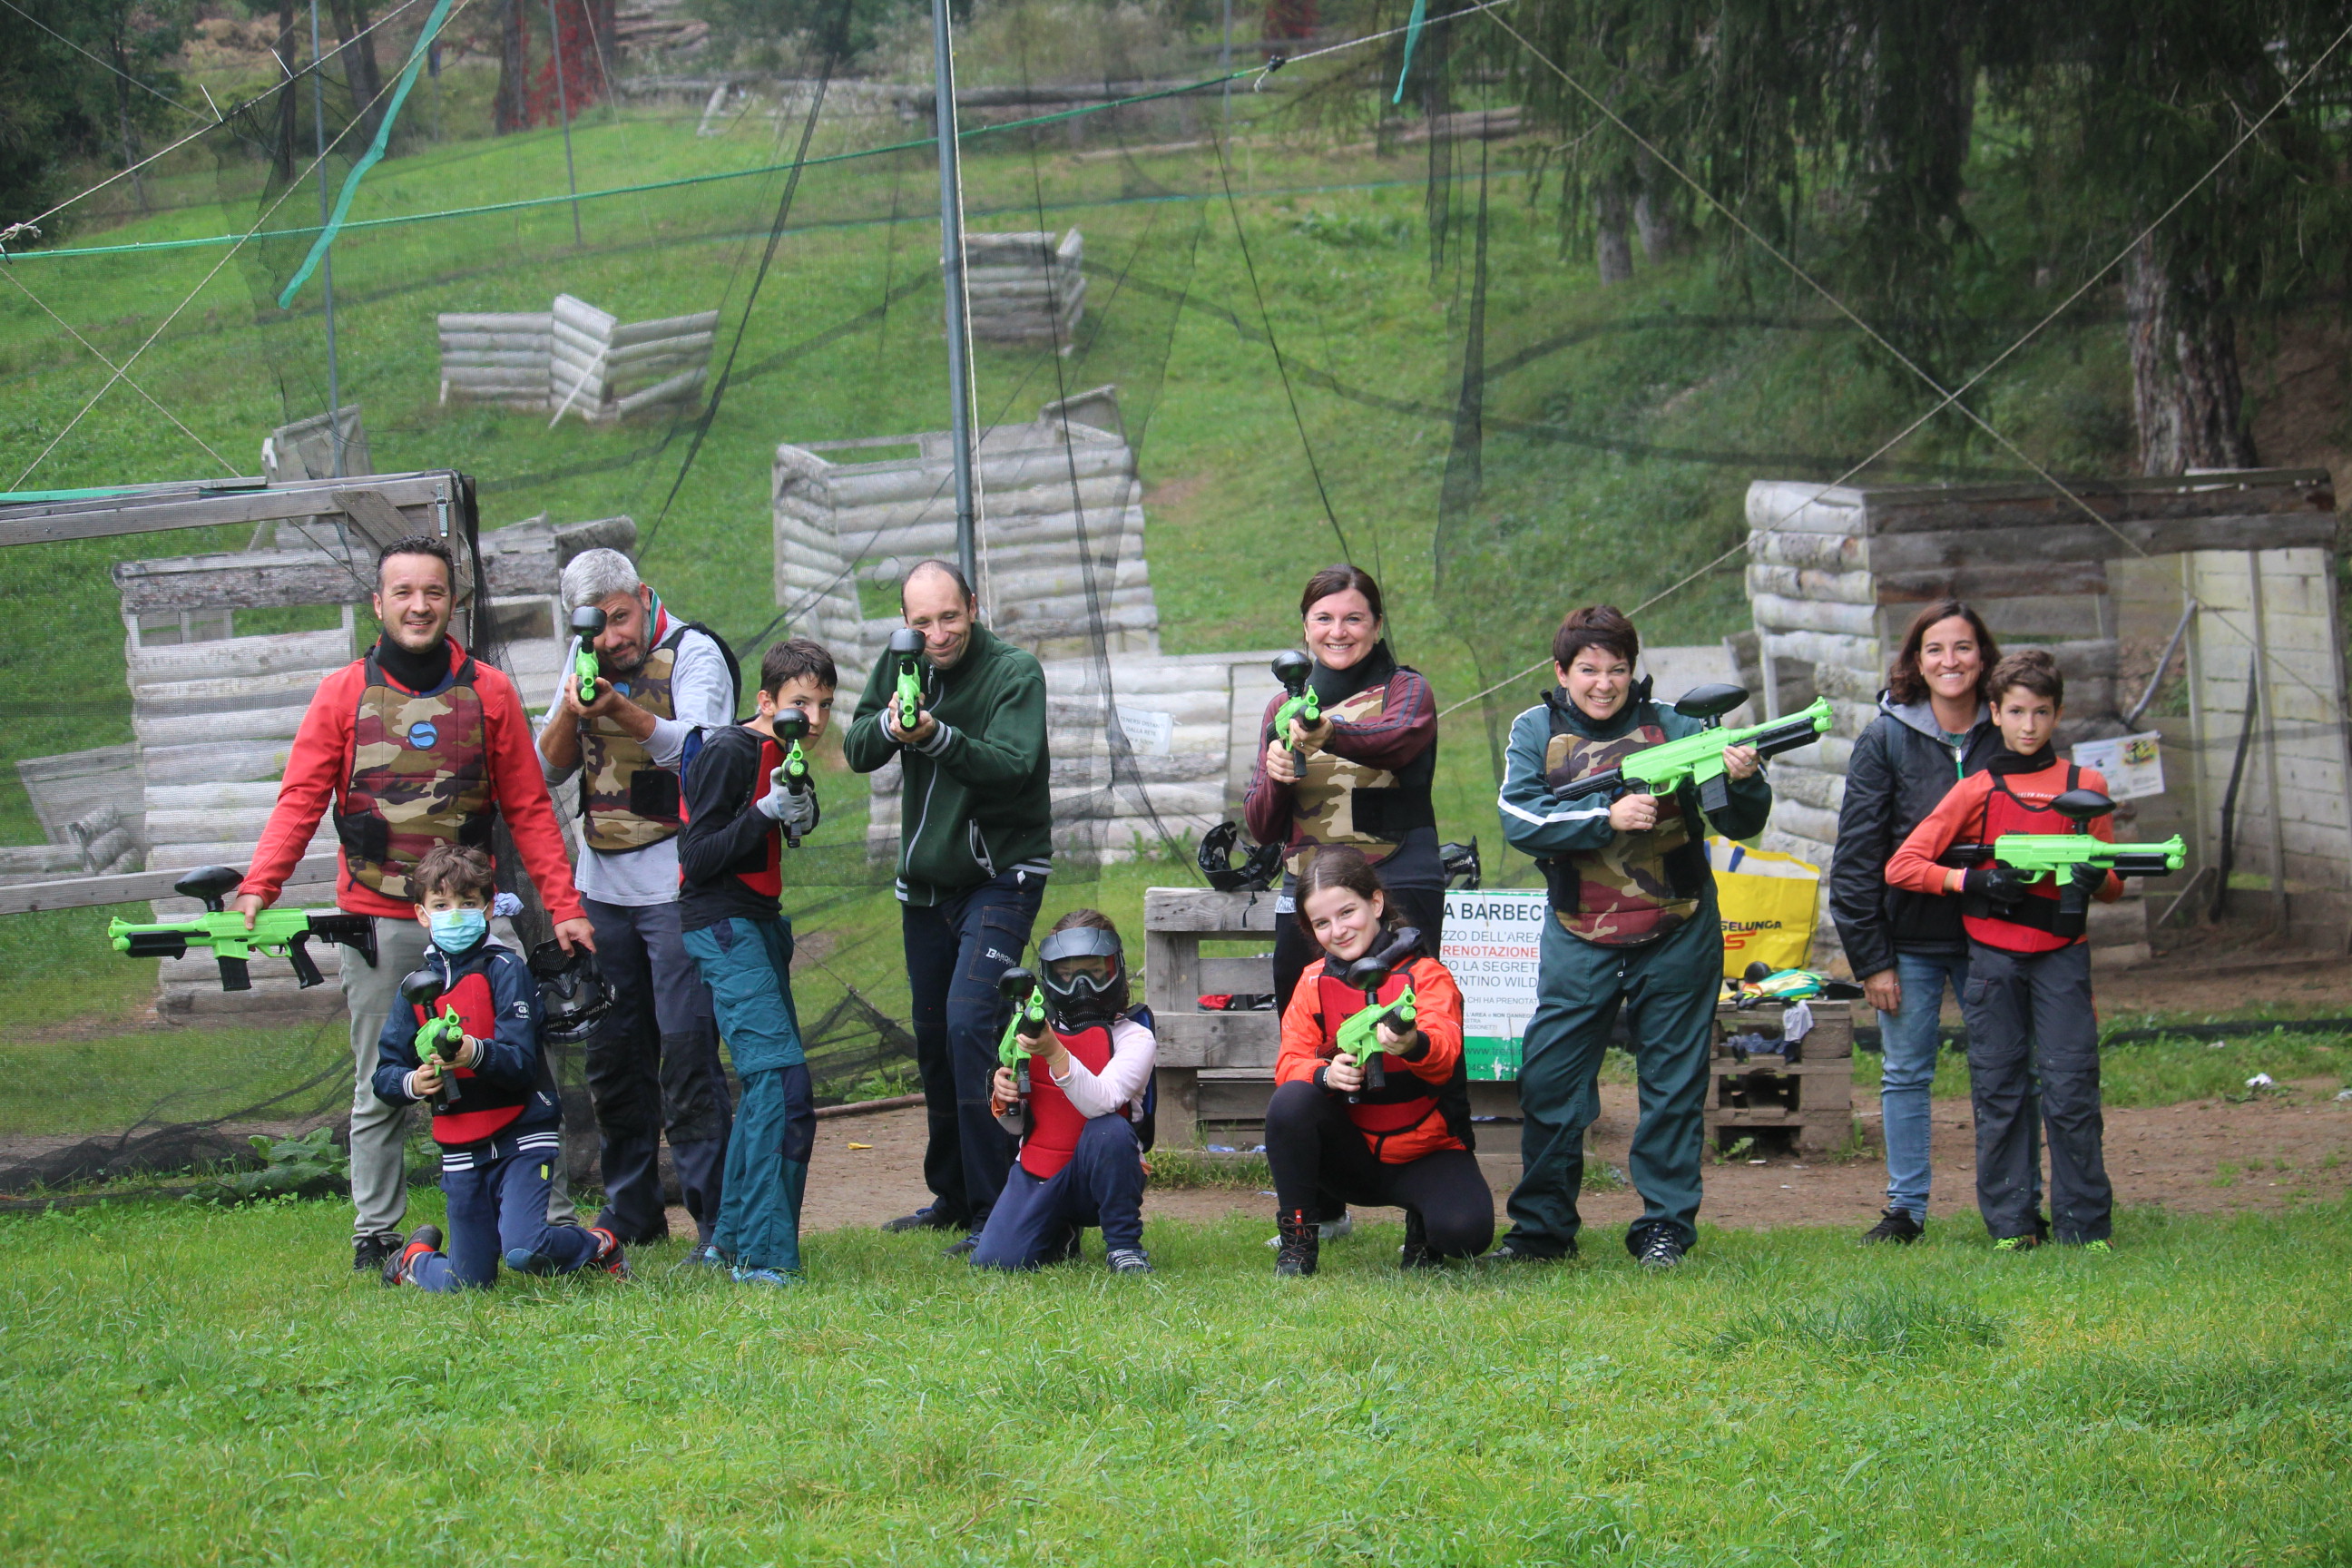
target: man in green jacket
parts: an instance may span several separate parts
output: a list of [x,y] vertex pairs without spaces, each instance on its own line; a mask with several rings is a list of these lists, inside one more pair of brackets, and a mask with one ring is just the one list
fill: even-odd
[[1004,1014],[996,986],[1003,973],[1019,963],[1042,900],[1053,847],[1045,687],[1037,658],[978,626],[974,594],[956,568],[933,559],[917,563],[900,585],[904,622],[924,638],[923,702],[914,727],[901,730],[892,707],[897,675],[890,659],[877,660],[845,738],[845,754],[854,771],[869,773],[900,758],[901,840],[897,879],[919,1073],[929,1119],[925,1175],[933,1201],[882,1228],[978,1231],[1004,1186],[1015,1145],[991,1111],[992,1087]]

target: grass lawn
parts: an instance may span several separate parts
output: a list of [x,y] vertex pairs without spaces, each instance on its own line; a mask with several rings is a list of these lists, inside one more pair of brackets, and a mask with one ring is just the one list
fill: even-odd
[[2352,1516],[2338,1483],[2352,1458],[2352,1377],[2342,1303],[2352,1219],[2342,1206],[2235,1221],[2126,1215],[2114,1256],[1994,1257],[1955,1225],[1909,1251],[1860,1250],[1843,1232],[1712,1233],[1680,1274],[1645,1278],[1612,1245],[1585,1264],[1534,1273],[1396,1276],[1393,1226],[1332,1247],[1317,1280],[1276,1286],[1255,1220],[1151,1228],[1157,1279],[1115,1282],[1096,1261],[1025,1279],[980,1278],[921,1241],[849,1232],[814,1237],[805,1289],[766,1296],[666,1272],[676,1245],[646,1253],[641,1281],[514,1282],[464,1300],[385,1291],[342,1270],[343,1206],[284,1203],[248,1211],[116,1208],[0,1224],[0,1443],[10,1462],[0,1546],[12,1563],[2321,1563],[2352,1554]]

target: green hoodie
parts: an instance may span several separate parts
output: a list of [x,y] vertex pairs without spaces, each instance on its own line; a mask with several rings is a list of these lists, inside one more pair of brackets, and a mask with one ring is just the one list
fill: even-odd
[[927,708],[941,728],[924,749],[901,745],[886,736],[880,715],[896,689],[889,659],[877,659],[844,740],[845,755],[855,772],[874,773],[896,755],[902,756],[901,836],[897,887],[902,901],[930,906],[1015,869],[1044,876],[1050,868],[1052,826],[1045,689],[1042,669],[1034,656],[976,626],[965,655],[947,671],[924,666]]

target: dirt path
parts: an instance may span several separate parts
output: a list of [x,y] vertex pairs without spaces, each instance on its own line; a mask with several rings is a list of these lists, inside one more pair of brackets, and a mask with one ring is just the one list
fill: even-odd
[[[2189,1213],[2269,1211],[2309,1199],[2340,1200],[2352,1186],[2352,1102],[2336,1102],[2333,1079],[2312,1079],[2291,1086],[2294,1092],[2241,1105],[2214,1100],[2106,1112],[2105,1149],[2119,1203]],[[1874,1105],[1861,1111],[1867,1148],[1848,1161],[1801,1161],[1785,1156],[1708,1167],[1703,1219],[1725,1226],[1869,1226],[1883,1204],[1884,1171]],[[803,1223],[812,1230],[870,1225],[919,1207],[926,1196],[921,1176],[923,1116],[919,1109],[822,1121]],[[1966,1102],[1945,1100],[1935,1104],[1936,1215],[1972,1222],[1973,1141]],[[1272,1201],[1248,1191],[1153,1189],[1146,1197],[1147,1215],[1188,1219],[1211,1218],[1239,1211],[1269,1215]],[[1600,1160],[1622,1170],[1635,1110],[1632,1087],[1606,1086],[1596,1136]],[[1491,1123],[1482,1129],[1482,1163],[1500,1201],[1518,1174],[1516,1126]],[[1640,1201],[1629,1189],[1587,1194],[1584,1215],[1595,1226],[1622,1225],[1639,1214]],[[672,1211],[674,1232],[692,1229],[682,1211]]]

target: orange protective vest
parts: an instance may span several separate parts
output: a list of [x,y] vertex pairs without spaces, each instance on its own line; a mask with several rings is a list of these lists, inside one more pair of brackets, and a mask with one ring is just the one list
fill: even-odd
[[[1434,1087],[1392,1058],[1384,1066],[1386,1087],[1377,1091],[1368,1087],[1347,1098],[1346,1113],[1379,1158],[1387,1159],[1387,1143],[1423,1125],[1433,1115],[1444,1118],[1449,1147],[1471,1147],[1466,1069],[1458,1059],[1448,1080]],[[1368,1005],[1362,991],[1327,973],[1317,979],[1317,1020],[1324,1037],[1324,1057],[1337,1056],[1337,1037],[1345,1021]],[[1397,968],[1376,994],[1380,1003],[1392,1002],[1406,989],[1419,958]]]

